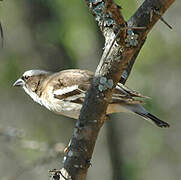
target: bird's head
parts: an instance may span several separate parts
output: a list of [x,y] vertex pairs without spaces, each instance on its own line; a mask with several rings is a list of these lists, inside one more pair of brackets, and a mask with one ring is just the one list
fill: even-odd
[[15,82],[13,85],[15,87],[22,87],[28,95],[30,95],[35,101],[39,101],[37,99],[38,95],[37,97],[38,93],[37,95],[39,88],[40,88],[43,81],[50,73],[51,72],[40,70],[29,70],[25,72],[24,72],[22,76],[17,80]]

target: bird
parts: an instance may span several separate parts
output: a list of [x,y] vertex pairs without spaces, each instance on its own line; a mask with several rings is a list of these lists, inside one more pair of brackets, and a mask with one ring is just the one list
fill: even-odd
[[[75,119],[78,119],[80,112],[82,106],[85,98],[86,93],[89,87],[94,76],[94,73],[87,70],[76,69],[72,69],[64,70],[57,72],[53,72],[42,70],[34,69],[36,70],[31,70],[25,71],[21,77],[14,82],[13,86],[18,87],[22,87],[27,94],[36,102],[54,113]],[[136,98],[147,98],[147,96],[144,96],[137,92],[118,82],[116,86],[113,91],[111,99],[108,104],[106,112],[107,115],[114,113],[125,112],[133,113],[138,115],[155,125],[162,128],[171,126],[168,123],[161,120],[149,112],[143,107],[144,101]]]

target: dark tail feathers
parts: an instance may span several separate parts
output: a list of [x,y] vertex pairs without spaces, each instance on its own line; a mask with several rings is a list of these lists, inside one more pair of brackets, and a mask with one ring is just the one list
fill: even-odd
[[151,120],[151,122],[152,122],[157,125],[157,126],[163,128],[167,128],[171,126],[166,122],[163,121],[159,119],[155,116],[149,113],[145,114],[141,114],[136,112],[138,114],[147,119]]

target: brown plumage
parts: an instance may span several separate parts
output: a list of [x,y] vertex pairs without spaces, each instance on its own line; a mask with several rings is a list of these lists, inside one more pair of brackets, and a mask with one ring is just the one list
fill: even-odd
[[[88,89],[93,78],[93,73],[89,71],[85,70],[75,69],[69,69],[71,70],[66,70],[55,73],[39,70],[34,70],[26,71],[21,78],[17,80],[14,84],[14,86],[22,86],[26,93],[30,95],[33,99],[35,101],[40,104],[44,106],[48,109],[56,113],[73,118],[78,119],[80,112],[85,96],[85,94]],[[118,83],[115,89],[114,89],[111,101],[109,103],[106,114],[109,114],[119,112],[130,112],[138,114],[144,118],[144,119],[148,120],[153,123],[160,127],[169,127],[169,124],[160,120],[156,117],[150,114],[142,105],[145,102],[134,98],[147,98],[136,91],[131,90],[127,87],[119,83]]]

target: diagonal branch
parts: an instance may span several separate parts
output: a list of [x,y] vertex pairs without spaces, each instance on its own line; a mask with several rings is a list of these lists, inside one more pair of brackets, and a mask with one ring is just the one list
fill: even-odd
[[133,27],[146,27],[146,29],[140,32],[141,31],[133,31],[140,34],[142,41],[139,47],[136,51],[131,59],[129,64],[127,68],[121,77],[120,82],[124,84],[129,76],[135,61],[139,53],[145,42],[147,35],[151,29],[152,29],[155,24],[162,16],[165,12],[170,6],[174,1],[175,0],[148,0],[144,2],[135,13],[127,22],[128,26]]
[[[159,19],[158,15],[152,12],[154,10],[158,11],[162,15],[175,0],[146,0],[126,24],[123,17],[121,14],[120,9],[112,0],[86,0],[88,6],[91,12],[94,16],[105,38],[105,48],[102,57],[95,73],[95,76],[89,89],[86,96],[85,101],[81,110],[81,113],[76,125],[72,139],[66,155],[64,159],[64,167],[59,174],[59,171],[55,172],[57,178],[57,172],[59,178],[62,179],[85,180],[97,137],[100,130],[106,119],[106,110],[114,88],[121,77],[126,81],[136,58],[140,50],[143,45],[148,33],[154,25]],[[126,28],[127,24],[129,28]],[[133,26],[138,28],[132,28]],[[120,36],[117,36],[118,32]],[[144,28],[139,28],[140,27],[146,27]]]

